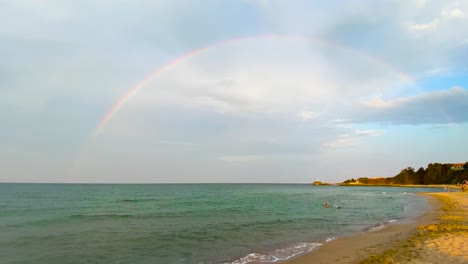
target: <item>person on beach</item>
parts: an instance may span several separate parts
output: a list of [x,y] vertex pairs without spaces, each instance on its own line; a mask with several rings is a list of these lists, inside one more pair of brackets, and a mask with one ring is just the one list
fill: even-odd
[[463,184],[461,186],[461,190],[463,191],[467,191],[468,189],[468,180],[465,180]]

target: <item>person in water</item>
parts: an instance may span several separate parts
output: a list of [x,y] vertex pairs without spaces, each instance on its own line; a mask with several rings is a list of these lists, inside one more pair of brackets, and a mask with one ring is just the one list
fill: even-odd
[[[341,209],[341,206],[335,205],[332,206],[332,207],[337,209]],[[326,202],[323,206],[326,208],[329,208],[330,205],[327,203]]]

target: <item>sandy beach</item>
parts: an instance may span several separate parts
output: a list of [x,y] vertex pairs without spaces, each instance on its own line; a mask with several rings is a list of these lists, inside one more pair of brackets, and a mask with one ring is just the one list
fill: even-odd
[[427,263],[468,263],[468,193],[456,192],[440,193],[420,194],[427,196],[432,209],[421,216],[414,222],[410,224],[394,224],[382,230],[338,239],[325,244],[317,250],[287,261],[288,264],[331,263],[410,263],[414,264]]

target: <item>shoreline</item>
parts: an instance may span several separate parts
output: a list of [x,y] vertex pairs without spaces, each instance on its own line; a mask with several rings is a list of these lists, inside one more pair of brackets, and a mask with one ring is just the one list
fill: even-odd
[[398,187],[419,188],[445,188],[450,187],[450,189],[458,190],[462,189],[456,184],[426,184],[428,185],[420,184],[372,184],[352,183],[338,183],[336,184],[330,184],[333,185],[347,187],[369,186],[376,187]]
[[[468,253],[463,252],[463,248],[468,248],[468,229],[467,225],[468,215],[468,194],[460,192],[444,193],[421,193],[417,194],[427,197],[431,209],[410,223],[401,224],[395,223],[381,230],[354,235],[346,237],[342,237],[324,244],[316,250],[301,255],[282,262],[289,264],[324,263],[447,263],[459,263],[468,262]],[[453,226],[450,220],[456,219],[460,223],[455,235],[461,236],[461,238],[446,237],[446,229],[436,228],[445,225]],[[447,245],[449,253],[434,250],[433,245],[434,232],[441,236],[437,244]],[[454,240],[458,241],[458,244],[453,245]]]

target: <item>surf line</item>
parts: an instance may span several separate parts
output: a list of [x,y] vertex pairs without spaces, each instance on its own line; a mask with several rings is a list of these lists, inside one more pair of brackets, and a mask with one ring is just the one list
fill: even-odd
[[[98,136],[103,130],[106,125],[123,107],[126,103],[142,89],[161,75],[180,64],[205,53],[211,50],[226,46],[250,41],[261,40],[289,40],[305,42],[329,47],[348,52],[385,68],[394,73],[402,80],[408,83],[415,84],[415,80],[408,74],[391,64],[376,56],[370,54],[360,49],[327,39],[322,37],[316,36],[285,34],[263,34],[259,35],[255,35],[243,36],[221,41],[196,49],[190,51],[160,66],[132,87],[112,105],[109,111],[106,112],[85,142],[78,156],[78,160],[86,152],[90,145]],[[73,167],[76,167],[76,161]]]

